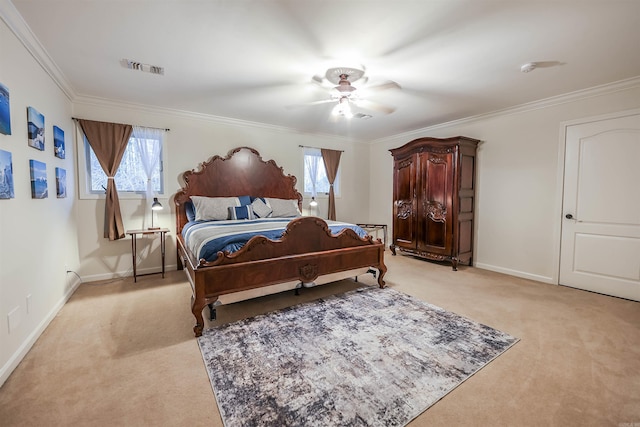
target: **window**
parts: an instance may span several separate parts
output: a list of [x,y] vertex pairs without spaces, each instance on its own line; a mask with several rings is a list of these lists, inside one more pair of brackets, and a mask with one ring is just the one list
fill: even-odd
[[[321,152],[321,150],[316,148],[304,147],[304,191],[305,195],[312,196],[315,194],[323,194],[328,195],[330,188]],[[340,196],[340,170],[339,168],[334,184],[334,192],[335,196]],[[314,183],[315,185],[315,193],[314,190]]]
[[[136,198],[147,193],[147,167],[151,172],[151,192],[158,194],[164,194],[163,164],[163,132],[147,133],[134,131],[128,142],[126,149],[115,177],[116,187],[121,198],[125,198],[129,195]],[[86,182],[86,191],[81,196],[92,198],[104,194],[107,184],[107,177],[87,139],[82,134],[85,167],[80,169],[85,171],[84,181]]]

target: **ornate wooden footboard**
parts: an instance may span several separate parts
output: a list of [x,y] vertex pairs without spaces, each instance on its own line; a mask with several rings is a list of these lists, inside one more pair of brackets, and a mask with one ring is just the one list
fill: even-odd
[[182,175],[186,186],[175,195],[179,265],[184,266],[193,290],[192,312],[196,320],[194,331],[196,336],[201,336],[204,327],[203,310],[206,305],[215,303],[221,295],[293,281],[312,282],[322,275],[370,267],[379,270],[378,283],[381,288],[385,285],[383,278],[387,269],[384,263],[384,245],[379,239],[375,241],[369,236],[361,239],[352,229],[345,229],[336,235],[332,234],[326,222],[318,217],[300,217],[292,220],[281,238],[275,241],[261,236],[252,237],[239,251],[233,253],[219,252],[213,262],[198,259],[185,244],[181,231],[187,220],[184,204],[193,195],[216,197],[248,195],[279,198],[296,199],[301,208],[302,196],[295,189],[296,178],[283,172],[273,161],[264,162],[256,150],[242,147],[234,150],[225,158],[217,156],[202,164],[201,171],[187,171]]
[[299,217],[290,223],[282,238],[278,240],[271,240],[261,236],[254,237],[239,251],[231,254],[219,252],[216,261],[208,263],[194,258],[179,235],[179,249],[193,288],[192,312],[197,321],[194,330],[196,336],[201,336],[204,324],[202,312],[205,306],[215,302],[220,295],[250,289],[296,280],[310,283],[322,275],[365,267],[373,267],[379,270],[378,283],[381,288],[386,284],[383,279],[386,269],[383,259],[384,253],[384,246],[380,241],[374,242],[371,237],[361,238],[351,229],[345,229],[336,236],[332,236],[330,229],[322,219],[314,217]]

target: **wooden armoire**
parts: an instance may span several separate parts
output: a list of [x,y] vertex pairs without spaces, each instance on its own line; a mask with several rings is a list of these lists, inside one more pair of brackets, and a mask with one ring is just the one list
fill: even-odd
[[393,229],[391,249],[394,256],[397,250],[430,260],[451,262],[453,270],[457,270],[458,263],[472,265],[473,249],[473,229],[475,194],[475,163],[478,140],[459,136],[448,138],[435,138],[427,137],[416,139],[390,151],[394,158],[393,179]]

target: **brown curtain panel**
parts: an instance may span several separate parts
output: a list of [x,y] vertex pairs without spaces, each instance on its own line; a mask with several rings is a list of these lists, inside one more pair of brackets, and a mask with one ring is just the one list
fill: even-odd
[[101,122],[77,119],[101,166],[108,178],[107,183],[105,203],[104,237],[112,241],[125,237],[125,231],[122,219],[117,190],[114,178],[121,161],[133,129],[132,125]]
[[321,149],[321,152],[328,180],[330,185],[329,197],[328,220],[336,220],[335,198],[333,185],[336,177],[340,161],[341,151],[325,149]]

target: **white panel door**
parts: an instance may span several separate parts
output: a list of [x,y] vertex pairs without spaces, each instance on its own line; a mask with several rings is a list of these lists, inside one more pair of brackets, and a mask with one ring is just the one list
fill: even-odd
[[560,284],[614,296],[640,301],[640,113],[622,117],[569,126],[566,131],[565,164],[560,270],[559,280]]

